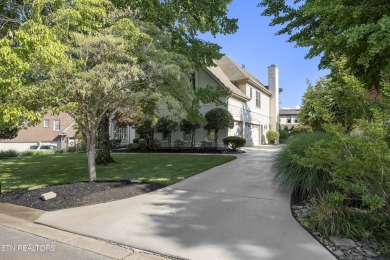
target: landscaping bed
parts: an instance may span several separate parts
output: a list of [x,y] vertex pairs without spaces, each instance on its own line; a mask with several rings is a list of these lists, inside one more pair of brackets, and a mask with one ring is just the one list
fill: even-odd
[[385,260],[389,258],[383,256],[379,250],[379,244],[374,241],[359,241],[347,238],[333,236],[333,237],[326,238],[318,232],[313,232],[305,228],[304,224],[305,218],[308,212],[311,208],[311,205],[305,201],[299,201],[292,197],[291,204],[291,208],[292,214],[297,221],[320,243],[332,253],[337,259],[342,260]]
[[[133,183],[129,181],[103,181],[99,182],[82,182],[58,185],[30,190],[15,190],[8,193],[0,194],[0,202],[13,204],[49,211],[82,206],[108,202],[111,201],[128,198],[150,192],[165,187],[166,185],[158,183]],[[53,192],[57,195],[55,198],[45,201],[40,198],[42,193]]]

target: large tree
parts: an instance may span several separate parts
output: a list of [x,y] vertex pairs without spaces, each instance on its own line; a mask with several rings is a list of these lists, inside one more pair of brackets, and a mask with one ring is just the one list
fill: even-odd
[[369,89],[373,86],[378,87],[381,73],[389,74],[390,70],[390,6],[388,0],[369,0],[365,1],[335,0],[322,1],[316,0],[298,0],[289,5],[286,0],[263,0],[259,5],[265,8],[261,14],[273,17],[270,26],[283,26],[277,33],[278,35],[285,34],[289,35],[288,42],[295,42],[297,46],[310,48],[306,58],[321,56],[320,68],[329,68],[334,58],[339,58],[343,56],[348,58],[347,66],[358,79],[364,82]]
[[213,59],[219,59],[221,56],[220,51],[221,47],[214,43],[201,40],[198,36],[199,32],[204,33],[208,32],[215,36],[219,33],[224,34],[231,34],[236,32],[238,28],[237,23],[237,19],[227,17],[228,6],[233,0],[213,0],[215,1],[203,0],[192,1],[184,0],[112,0],[115,5],[121,7],[129,7],[137,11],[141,20],[154,23],[162,30],[172,35],[171,44],[175,51],[186,56],[197,68],[213,64]]
[[389,109],[384,100],[387,91],[387,87],[382,83],[381,92],[377,92],[375,89],[367,90],[365,86],[356,77],[352,75],[350,69],[346,68],[346,60],[342,59],[332,63],[331,73],[317,81],[315,86],[310,85],[303,97],[302,105],[299,116],[299,122],[305,125],[309,125],[315,130],[324,131],[324,125],[332,124],[340,126],[344,133],[350,133],[354,128],[359,119],[364,119],[370,122],[378,110],[388,115]]
[[19,128],[28,126],[40,120],[41,116],[52,103],[56,101],[56,97],[52,96],[49,90],[44,87],[39,83],[48,78],[48,74],[51,68],[66,58],[65,53],[66,48],[60,41],[56,34],[47,26],[42,23],[36,11],[31,10],[32,18],[19,26],[17,30],[8,30],[6,34],[0,40],[0,138],[11,138],[15,136]]

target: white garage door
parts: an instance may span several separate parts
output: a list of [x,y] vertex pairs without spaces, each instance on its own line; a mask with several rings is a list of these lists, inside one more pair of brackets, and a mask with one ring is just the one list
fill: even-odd
[[245,138],[247,141],[247,146],[255,146],[260,145],[260,126],[255,124],[249,124],[247,123],[246,125]]

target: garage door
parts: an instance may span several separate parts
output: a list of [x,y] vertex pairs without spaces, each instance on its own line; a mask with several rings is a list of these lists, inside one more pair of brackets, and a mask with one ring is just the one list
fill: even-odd
[[260,145],[260,125],[252,124],[246,124],[245,138],[247,141],[247,145],[249,146]]

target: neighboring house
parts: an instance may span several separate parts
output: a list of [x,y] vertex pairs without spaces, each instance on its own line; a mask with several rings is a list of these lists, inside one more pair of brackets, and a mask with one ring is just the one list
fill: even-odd
[[[246,146],[255,146],[263,144],[267,144],[266,133],[270,129],[278,131],[279,105],[279,90],[278,68],[274,65],[268,66],[268,86],[264,85],[263,83],[232,60],[228,56],[224,56],[219,60],[215,61],[217,66],[204,68],[196,72],[191,78],[192,83],[194,88],[201,88],[207,86],[222,86],[230,91],[230,96],[223,100],[227,105],[226,107],[234,117],[234,128],[221,130],[219,133],[219,146],[223,146],[222,139],[227,136],[239,136],[244,137],[247,141]],[[133,142],[133,139],[138,137],[135,131],[132,127],[116,127],[114,122],[111,127],[111,138],[122,140],[122,145]],[[214,133],[201,128],[196,131],[195,142],[198,144],[203,141],[214,142]],[[172,134],[172,142],[178,139],[186,141],[186,146],[190,146],[190,139],[183,132],[179,131]],[[202,105],[201,112],[203,115],[216,106],[212,104]],[[154,136],[162,141],[163,146],[167,146],[167,142],[159,132]]]
[[28,150],[31,145],[54,145],[61,149],[65,149],[75,145],[75,136],[76,130],[72,127],[75,123],[72,117],[65,113],[60,113],[53,115],[45,115],[42,117],[42,121],[35,126],[29,127],[25,129],[20,130],[17,137],[13,139],[7,140],[0,140],[0,150],[7,150],[11,149],[19,151],[23,151]]
[[287,125],[288,129],[290,129],[299,125],[298,121],[298,117],[300,110],[301,109],[280,109],[279,115],[280,117],[280,129],[284,129]]

